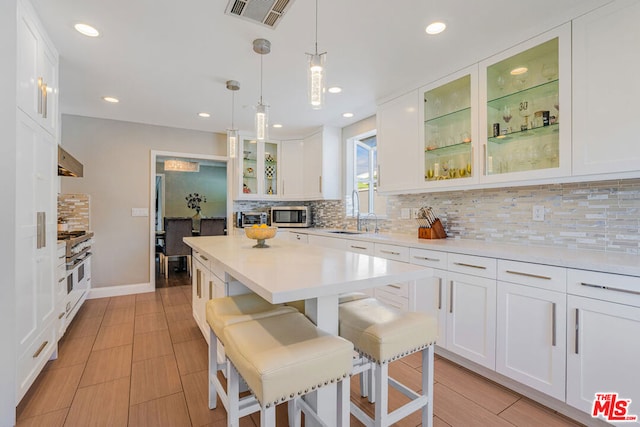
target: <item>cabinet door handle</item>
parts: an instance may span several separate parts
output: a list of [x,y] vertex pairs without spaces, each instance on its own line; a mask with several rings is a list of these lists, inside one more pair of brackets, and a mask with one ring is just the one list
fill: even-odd
[[209,281],[209,300],[213,298],[213,282],[211,281]]
[[208,261],[208,258],[204,257],[203,255],[199,255],[202,260],[207,261]]
[[46,119],[48,114],[47,111],[48,97],[47,88],[47,84],[45,83],[42,88],[43,96],[43,100],[42,117]]
[[48,344],[48,341],[46,341],[42,343],[38,349],[33,355],[32,357],[36,359]]
[[367,248],[362,246],[360,246],[350,245],[350,247],[354,249],[367,250]]
[[506,273],[527,277],[540,279],[547,280],[551,280],[551,277],[533,274],[509,270],[506,270]]
[[617,288],[603,285],[590,284],[581,282],[580,285],[588,287],[606,290],[637,295],[640,295],[640,291],[635,291],[624,289]]
[[438,310],[441,310],[442,308],[442,278],[438,278]]
[[423,260],[427,261],[440,262],[440,259],[430,258],[428,257],[414,256],[414,259]]
[[575,310],[575,346],[574,350],[575,354],[579,354],[579,310],[577,307]]
[[201,296],[201,278],[200,269],[197,269],[196,272],[196,279],[197,285],[196,289],[197,297],[200,298]]
[[59,314],[58,318],[59,320],[63,318],[66,313],[64,312],[63,312]]
[[464,263],[456,262],[454,262],[454,265],[473,268],[486,270],[487,268],[488,267]]
[[320,174],[319,179],[319,192],[322,193],[322,177]]
[[400,253],[398,252],[386,250],[380,250],[381,253],[390,254],[396,256],[400,255]]
[[449,283],[449,313],[453,313],[453,281],[452,279]]
[[37,228],[36,245],[37,250],[46,246],[46,212],[42,211],[37,212]]
[[487,176],[487,145],[485,144],[483,144],[483,175]]
[[37,89],[37,99],[38,97],[37,106],[37,112],[38,114],[42,114],[43,104],[42,91],[43,79],[42,77],[38,77],[36,91]]
[[552,303],[552,346],[556,347],[556,303]]
[[396,284],[391,284],[387,286],[389,286],[389,287],[400,290],[401,288],[401,286]]

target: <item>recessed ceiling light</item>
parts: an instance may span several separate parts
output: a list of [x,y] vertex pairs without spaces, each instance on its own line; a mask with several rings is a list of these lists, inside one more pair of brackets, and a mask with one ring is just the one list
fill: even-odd
[[342,92],[342,88],[340,87],[335,86],[333,87],[328,88],[328,92],[334,94],[336,94]]
[[198,116],[204,118],[208,118],[210,117],[210,113],[205,112],[202,112],[198,113]]
[[438,34],[442,32],[446,29],[446,24],[442,22],[437,21],[428,25],[425,30],[427,34],[433,35]]
[[281,128],[284,126],[281,124],[273,124],[273,128]]
[[510,73],[512,75],[520,75],[526,73],[528,70],[528,68],[523,66],[519,67],[517,67],[511,70]]
[[82,23],[78,23],[74,25],[75,30],[88,37],[97,37],[100,35],[99,31],[95,28],[87,24]]
[[107,102],[112,103],[117,103],[120,101],[117,98],[108,96],[104,96],[102,99]]
[[350,118],[354,116],[354,114],[349,112],[345,112],[347,113],[343,113],[342,116],[345,118]]

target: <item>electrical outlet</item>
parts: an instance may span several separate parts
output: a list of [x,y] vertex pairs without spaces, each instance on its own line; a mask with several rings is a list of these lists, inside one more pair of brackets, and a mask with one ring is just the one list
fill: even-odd
[[410,219],[411,214],[411,210],[408,208],[401,208],[401,219]]
[[536,205],[534,207],[533,205],[532,220],[535,221],[544,221],[545,214],[545,210],[544,206]]

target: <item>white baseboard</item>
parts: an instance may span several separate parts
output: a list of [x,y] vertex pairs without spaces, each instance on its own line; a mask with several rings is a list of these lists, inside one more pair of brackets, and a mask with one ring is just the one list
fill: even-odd
[[143,293],[154,292],[156,288],[150,283],[142,283],[138,284],[110,286],[90,289],[88,294],[87,299],[103,298]]

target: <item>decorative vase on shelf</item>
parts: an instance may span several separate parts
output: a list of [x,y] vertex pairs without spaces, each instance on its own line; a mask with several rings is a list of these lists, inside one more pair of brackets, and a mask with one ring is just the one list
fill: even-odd
[[195,232],[199,232],[200,230],[201,217],[200,213],[200,209],[196,209],[196,214],[193,215],[192,220],[192,228]]

